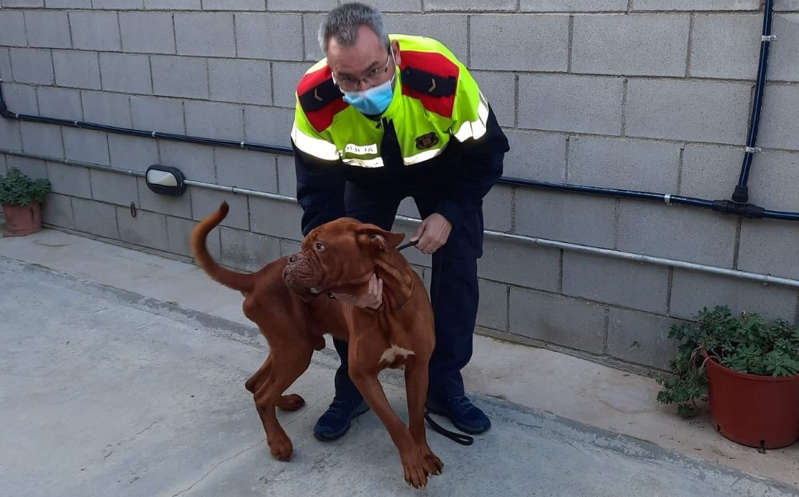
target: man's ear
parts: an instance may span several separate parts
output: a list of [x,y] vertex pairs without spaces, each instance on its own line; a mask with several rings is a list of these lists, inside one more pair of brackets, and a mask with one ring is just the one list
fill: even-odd
[[395,248],[401,243],[405,236],[405,233],[396,233],[384,230],[376,226],[370,226],[357,231],[357,237],[359,244],[370,246],[378,250],[384,251],[388,248]]

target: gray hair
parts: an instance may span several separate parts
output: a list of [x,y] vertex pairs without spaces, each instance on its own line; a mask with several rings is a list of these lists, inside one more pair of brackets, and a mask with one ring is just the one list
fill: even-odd
[[330,11],[320,26],[318,33],[318,41],[323,54],[327,53],[329,40],[333,38],[341,45],[350,46],[356,43],[359,26],[367,26],[377,35],[378,39],[383,40],[387,48],[390,46],[389,38],[384,29],[382,14],[377,10],[369,6],[359,3],[346,3]]

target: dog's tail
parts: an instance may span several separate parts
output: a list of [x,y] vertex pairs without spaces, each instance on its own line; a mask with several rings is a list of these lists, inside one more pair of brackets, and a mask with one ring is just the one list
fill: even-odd
[[229,205],[223,201],[218,210],[199,222],[193,230],[191,238],[191,248],[197,264],[214,280],[223,285],[238,291],[247,292],[251,290],[254,282],[253,274],[241,273],[225,268],[215,261],[207,250],[206,239],[208,233],[220,223],[226,216],[229,210]]

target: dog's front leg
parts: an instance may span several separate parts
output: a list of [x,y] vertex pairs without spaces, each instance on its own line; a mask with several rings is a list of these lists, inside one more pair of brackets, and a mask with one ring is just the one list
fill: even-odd
[[[349,373],[352,380],[368,404],[385,426],[399,451],[404,471],[404,477],[407,483],[416,488],[420,488],[426,485],[428,473],[425,467],[423,458],[408,428],[391,408],[377,377],[377,370],[370,371],[365,368],[355,365],[350,356],[349,365]],[[349,355],[353,355],[353,347],[351,346]]]
[[429,380],[428,375],[428,362],[419,358],[413,358],[406,364],[405,375],[406,391],[409,420],[409,430],[421,453],[426,471],[433,475],[441,474],[444,464],[432,451],[427,442],[424,421],[424,406],[427,394]]

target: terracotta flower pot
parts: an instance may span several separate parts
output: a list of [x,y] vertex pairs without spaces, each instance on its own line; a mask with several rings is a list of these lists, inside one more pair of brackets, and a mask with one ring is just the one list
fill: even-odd
[[35,203],[25,206],[2,205],[5,218],[6,228],[4,236],[23,236],[37,232],[41,230],[41,211],[39,203]]
[[799,375],[776,377],[741,373],[725,367],[710,358],[706,363],[709,386],[710,415],[718,431],[727,438],[743,445],[761,448],[778,448],[788,446],[799,439]]

